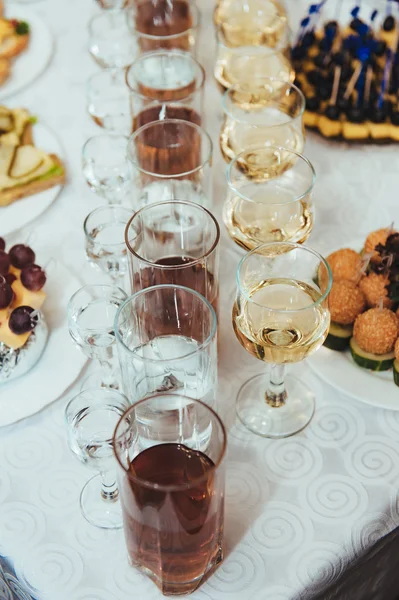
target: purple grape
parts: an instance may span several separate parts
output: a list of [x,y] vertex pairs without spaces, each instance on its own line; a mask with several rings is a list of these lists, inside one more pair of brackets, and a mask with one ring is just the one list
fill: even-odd
[[0,238],[0,250],[4,251],[6,246],[5,240],[1,237]]
[[14,297],[14,293],[10,285],[6,282],[0,282],[0,309],[4,309],[8,307],[11,303]]
[[22,244],[17,244],[12,247],[9,252],[10,261],[13,266],[19,269],[21,269],[35,262],[35,254],[31,248]]
[[34,264],[23,268],[21,272],[21,281],[25,288],[31,291],[36,292],[42,289],[46,282],[46,275],[39,265]]
[[6,276],[8,272],[10,265],[10,259],[8,254],[2,250],[0,250],[0,275]]
[[13,273],[9,273],[5,275],[5,279],[8,284],[11,285],[17,278]]
[[17,335],[21,335],[29,332],[33,330],[36,326],[38,322],[38,315],[32,318],[31,313],[35,310],[31,307],[27,306],[21,306],[14,309],[11,314],[9,320],[9,327],[12,332]]

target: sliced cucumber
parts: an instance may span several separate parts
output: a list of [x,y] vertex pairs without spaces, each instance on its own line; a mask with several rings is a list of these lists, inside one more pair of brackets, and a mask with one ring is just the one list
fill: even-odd
[[328,335],[324,343],[324,345],[330,349],[337,351],[345,351],[349,347],[349,343],[353,333],[353,326],[346,326],[331,322]]
[[399,386],[399,361],[397,360],[395,360],[393,364],[393,369],[394,381],[397,386]]
[[358,366],[375,371],[384,371],[388,370],[392,367],[395,357],[394,352],[381,355],[377,355],[363,351],[353,337],[350,339],[350,348],[352,356]]

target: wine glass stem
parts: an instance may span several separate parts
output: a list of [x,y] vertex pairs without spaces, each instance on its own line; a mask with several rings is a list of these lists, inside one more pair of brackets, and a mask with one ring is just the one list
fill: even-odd
[[101,378],[101,386],[106,388],[119,389],[119,384],[115,377],[112,365],[108,360],[100,360],[101,370],[102,371]]
[[101,493],[102,498],[108,501],[116,501],[119,495],[119,492],[115,478],[113,474],[109,472],[101,472],[101,478],[102,482]]
[[266,402],[271,406],[275,408],[281,407],[286,403],[287,397],[287,393],[285,387],[284,379],[285,375],[285,365],[281,364],[272,364],[270,370],[270,380],[269,389],[265,393]]

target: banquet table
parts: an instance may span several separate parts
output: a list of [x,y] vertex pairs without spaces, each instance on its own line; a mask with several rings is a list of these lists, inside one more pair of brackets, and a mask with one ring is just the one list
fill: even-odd
[[[222,230],[218,404],[229,433],[226,493],[225,562],[192,596],[193,600],[288,600],[305,596],[315,584],[327,583],[338,577],[348,562],[399,523],[399,412],[384,410],[351,399],[319,380],[306,364],[293,368],[316,390],[316,413],[308,428],[291,438],[277,441],[257,438],[236,421],[234,402],[239,387],[250,375],[262,372],[267,367],[247,354],[236,341],[231,327],[231,307],[235,283],[235,270],[241,254]],[[97,529],[84,520],[79,507],[79,494],[90,473],[74,458],[67,445],[63,414],[66,402],[78,391],[90,365],[63,395],[39,413],[0,429],[0,553],[12,562],[16,573],[37,600],[157,600],[163,596],[152,582],[128,565],[122,532]],[[35,83],[10,99],[10,104],[25,106],[56,133],[64,149],[69,181],[57,200],[41,217],[8,239],[20,241],[33,230],[37,242],[78,276],[82,284],[104,281],[87,263],[84,250],[83,219],[100,201],[87,187],[81,172],[81,148],[87,138],[99,131],[85,112],[85,85],[89,76],[98,69],[88,54],[87,22],[99,9],[95,0],[45,0],[29,5],[47,24],[54,36],[54,53],[48,69]],[[343,143],[331,144],[316,136],[308,135],[305,153],[316,167],[317,183],[315,193],[316,225],[309,244],[321,251],[342,245],[350,238],[365,236],[372,230],[391,223],[397,217],[399,157],[395,147],[350,147]],[[206,127],[214,141],[214,210],[221,223],[221,207],[225,196],[224,167],[217,141],[222,115],[220,94],[212,77],[215,48],[212,20],[213,0],[201,0],[202,28],[199,58],[206,68]],[[41,388],[31,389],[24,401],[29,404],[32,395],[40,395]],[[63,355],[59,355],[59,370],[63,369]],[[50,374],[42,373],[42,387]]]

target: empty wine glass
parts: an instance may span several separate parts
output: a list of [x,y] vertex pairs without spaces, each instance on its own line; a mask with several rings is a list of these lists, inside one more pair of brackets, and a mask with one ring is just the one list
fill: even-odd
[[134,36],[129,30],[127,23],[125,10],[119,9],[104,11],[92,18],[89,24],[89,50],[91,55],[98,64],[103,68],[123,69],[132,63],[137,53],[137,43]]
[[89,78],[87,85],[87,109],[90,116],[97,125],[108,131],[122,134],[123,135],[130,135],[132,128],[132,119],[130,107],[130,92],[125,80],[125,75],[124,71],[116,72],[111,69],[106,69],[96,73]]
[[117,529],[122,527],[122,515],[115,473],[116,464],[112,445],[114,431],[120,419],[129,406],[127,398],[115,390],[103,389],[90,389],[80,393],[69,402],[65,410],[65,417],[68,441],[70,448],[80,461],[97,474],[86,483],[80,495],[80,506],[83,515],[89,523],[98,527],[108,529]]
[[93,265],[97,267],[110,276],[114,284],[123,287],[123,282],[127,269],[127,250],[124,239],[125,229],[128,222],[132,215],[132,211],[124,207],[112,205],[106,205],[98,208],[91,212],[86,218],[84,222],[84,228],[86,247],[86,253],[89,260]]
[[98,361],[101,368],[100,373],[96,372],[91,380],[91,387],[97,387],[119,389],[118,375],[114,366],[115,358],[115,338],[113,324],[118,309],[126,299],[127,295],[122,289],[109,285],[89,285],[83,287],[72,296],[67,307],[69,332],[73,340],[87,356]]
[[129,163],[127,157],[127,148],[128,138],[120,135],[100,134],[89,139],[85,144],[82,151],[82,165],[83,173],[90,188],[97,194],[103,197],[111,204],[120,204],[128,195],[131,189],[131,173]]

